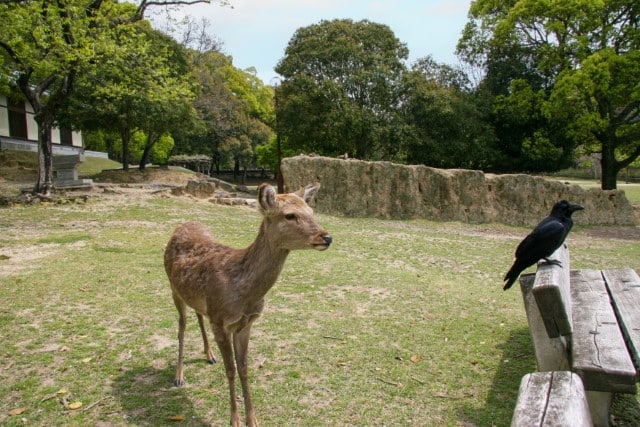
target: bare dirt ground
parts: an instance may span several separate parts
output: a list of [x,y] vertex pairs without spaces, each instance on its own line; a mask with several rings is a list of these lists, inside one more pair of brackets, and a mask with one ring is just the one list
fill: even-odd
[[[144,172],[134,168],[128,171],[118,170],[107,170],[92,178],[93,186],[84,188],[56,190],[51,197],[52,201],[63,203],[81,198],[94,197],[103,197],[112,198],[125,195],[129,199],[137,197],[143,198],[168,192],[173,188],[185,186],[189,181],[206,180],[205,176],[180,169],[147,168]],[[0,166],[0,205],[7,205],[30,202],[34,198],[29,194],[37,177],[36,171],[30,167],[17,164]]]

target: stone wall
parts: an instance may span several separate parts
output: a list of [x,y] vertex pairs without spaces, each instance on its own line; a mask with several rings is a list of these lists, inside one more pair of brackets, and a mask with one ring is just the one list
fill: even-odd
[[512,175],[494,175],[472,170],[444,170],[419,165],[409,166],[383,162],[370,162],[319,157],[298,156],[282,160],[282,167],[286,191],[292,191],[313,181],[321,181],[322,187],[316,197],[315,209],[320,212],[348,216],[402,219],[411,218],[478,223],[497,222],[521,226],[533,226],[549,213],[554,203],[563,198],[583,205],[586,209],[574,215],[576,224],[591,225],[635,225],[633,209],[622,191],[605,191],[595,188],[585,190],[575,184],[570,186],[557,181],[522,174]]

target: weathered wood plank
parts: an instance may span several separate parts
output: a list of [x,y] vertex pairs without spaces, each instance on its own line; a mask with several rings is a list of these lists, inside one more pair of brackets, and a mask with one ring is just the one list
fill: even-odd
[[529,426],[561,427],[586,426],[592,425],[590,414],[582,381],[577,375],[566,371],[557,371],[555,372],[539,372],[525,375],[521,381],[518,398],[511,425],[512,427]]
[[636,372],[628,352],[600,270],[573,270],[571,275],[572,317],[573,321],[572,350],[572,370],[581,376],[586,390],[613,392],[636,393]]
[[567,247],[564,243],[560,248],[555,251],[549,259],[559,261],[560,265],[543,262],[539,263],[532,291],[540,311],[549,338],[570,335],[572,331],[571,313],[572,309],[571,305],[569,273],[570,269],[569,252]]
[[618,270],[607,270],[603,271],[603,275],[611,296],[613,304],[615,310],[630,353],[637,370],[640,366],[640,278],[636,272],[632,269],[620,269]]
[[534,346],[538,371],[544,372],[549,371],[566,371],[570,370],[568,343],[571,337],[566,337],[560,336],[552,338],[549,337],[536,301],[532,293],[532,289],[535,278],[534,273],[520,275],[521,290],[526,314]]

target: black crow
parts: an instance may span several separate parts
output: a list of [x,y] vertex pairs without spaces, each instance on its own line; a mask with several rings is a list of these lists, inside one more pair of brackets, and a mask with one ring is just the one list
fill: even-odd
[[571,216],[573,212],[584,209],[582,205],[572,204],[565,200],[561,200],[554,205],[550,214],[539,223],[529,235],[524,238],[515,251],[515,260],[512,266],[503,279],[506,283],[503,289],[505,290],[511,287],[522,271],[531,266],[540,260],[544,259],[549,262],[548,257],[552,255],[554,251],[562,245],[573,224]]

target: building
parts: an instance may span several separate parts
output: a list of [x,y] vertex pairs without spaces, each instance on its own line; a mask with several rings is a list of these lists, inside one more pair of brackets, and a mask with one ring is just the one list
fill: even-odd
[[[13,101],[4,95],[0,94],[0,149],[38,152],[37,135],[37,125],[34,119],[34,111],[29,103],[22,101]],[[53,155],[70,155],[82,153],[86,156],[108,158],[106,153],[87,151],[83,150],[83,142],[81,132],[58,128],[52,128]]]

